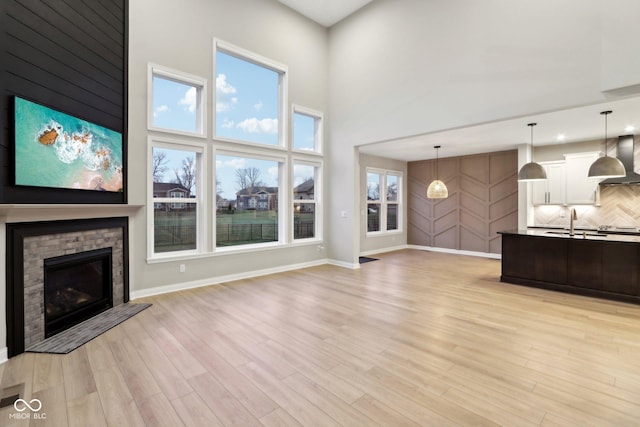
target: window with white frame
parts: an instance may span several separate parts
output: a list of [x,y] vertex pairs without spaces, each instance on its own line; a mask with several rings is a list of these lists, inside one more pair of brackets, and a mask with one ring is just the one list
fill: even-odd
[[[322,117],[321,112],[298,106],[287,106],[287,67],[236,46],[214,39],[214,56],[216,87],[214,102],[208,106],[209,112],[215,108],[213,137],[203,141],[194,138],[205,138],[206,80],[155,65],[149,65],[149,130],[154,131],[149,137],[149,207],[149,256],[161,260],[188,256],[192,253],[227,253],[234,250],[249,251],[275,245],[304,244],[321,239]],[[161,132],[181,135],[179,140],[159,136]],[[214,229],[210,236],[207,232],[212,225]]]
[[367,233],[388,232],[400,231],[402,226],[401,219],[401,196],[402,174],[401,172],[367,168],[366,175],[366,201]]
[[318,238],[320,234],[319,230],[321,222],[320,212],[317,208],[318,203],[319,189],[318,184],[320,180],[321,172],[320,164],[301,160],[294,160],[293,165],[293,236],[294,240],[307,239],[314,239]]
[[149,76],[148,125],[150,129],[188,135],[205,136],[206,122],[206,104],[204,100],[206,92],[206,80],[198,77],[161,67],[157,65],[149,65]]
[[150,144],[151,160],[151,186],[153,190],[151,203],[154,208],[149,217],[153,232],[151,246],[153,254],[176,253],[200,250],[199,233],[201,226],[200,202],[202,190],[201,179],[201,169],[204,147],[200,145],[151,140]]
[[297,151],[301,151],[319,153],[322,151],[322,121],[323,117],[322,113],[311,110],[294,104],[293,109],[293,149]]
[[217,248],[246,245],[255,245],[282,241],[281,226],[283,222],[280,206],[280,199],[282,183],[281,177],[285,170],[285,158],[267,157],[253,154],[218,152],[215,159],[216,187],[216,200],[224,199],[228,201],[228,209],[219,209],[216,213],[216,225],[215,242]]
[[385,196],[386,204],[386,231],[400,230],[400,219],[399,215],[400,211],[399,207],[400,201],[400,187],[401,177],[400,173],[388,172],[385,175],[385,184],[386,192]]
[[215,131],[216,138],[237,141],[284,147],[286,138],[283,125],[286,121],[286,67],[273,61],[218,40],[215,40],[215,64],[216,96]]

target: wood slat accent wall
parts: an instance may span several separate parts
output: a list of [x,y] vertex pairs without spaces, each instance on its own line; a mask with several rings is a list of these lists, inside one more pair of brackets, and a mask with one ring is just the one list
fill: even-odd
[[59,1],[1,0],[0,5],[0,86],[2,113],[0,117],[0,203],[121,203],[126,201],[126,193],[108,193],[13,187],[13,129],[12,95],[18,96],[122,133],[126,146],[127,0],[71,0]]
[[517,164],[517,150],[507,151],[459,157],[443,158],[439,160],[439,179],[443,180],[449,189],[449,197],[445,199],[426,199],[426,188],[435,177],[435,159],[408,163],[408,244],[491,253],[501,253],[501,239],[497,231],[517,228],[518,201]]

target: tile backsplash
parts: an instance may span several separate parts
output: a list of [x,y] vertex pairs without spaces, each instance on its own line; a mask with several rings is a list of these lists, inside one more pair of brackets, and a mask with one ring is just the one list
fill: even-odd
[[[600,194],[600,206],[575,206],[578,218],[575,222],[576,227],[596,227],[600,225],[611,225],[621,227],[640,227],[640,185],[619,185],[615,186],[602,186]],[[536,206],[534,210],[534,225],[539,226],[549,225],[558,226],[569,226],[569,210],[571,206]]]

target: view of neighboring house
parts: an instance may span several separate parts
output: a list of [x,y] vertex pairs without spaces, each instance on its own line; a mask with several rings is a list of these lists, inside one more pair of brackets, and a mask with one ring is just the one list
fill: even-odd
[[239,210],[259,210],[264,211],[271,210],[275,210],[277,206],[278,196],[278,187],[255,186],[242,189],[236,193],[236,208]]
[[234,205],[234,202],[222,197],[218,195],[216,195],[216,210],[220,211],[223,210],[229,210],[233,209]]
[[310,200],[314,199],[314,179],[310,178],[305,181],[294,188],[294,200]]
[[[171,198],[182,199],[190,197],[190,190],[178,183],[153,182],[153,198]],[[154,203],[154,209],[164,209],[168,211],[172,210],[185,209],[187,204],[183,203]]]

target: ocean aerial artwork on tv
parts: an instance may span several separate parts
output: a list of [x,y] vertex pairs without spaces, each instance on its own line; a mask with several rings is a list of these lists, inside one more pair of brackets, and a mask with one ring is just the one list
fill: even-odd
[[15,96],[15,181],[16,185],[90,190],[116,192],[122,191],[123,180],[122,173],[122,134]]

